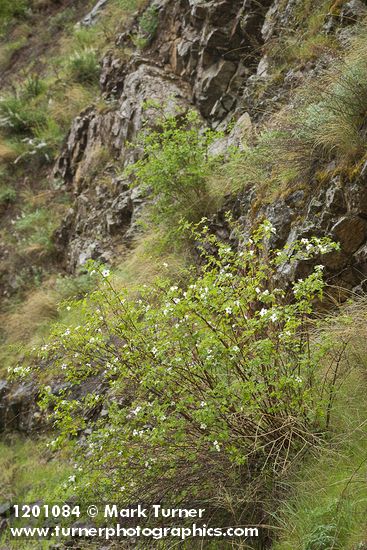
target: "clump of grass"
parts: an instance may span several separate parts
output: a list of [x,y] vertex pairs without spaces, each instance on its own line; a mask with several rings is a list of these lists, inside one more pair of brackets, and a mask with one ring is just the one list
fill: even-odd
[[17,193],[13,186],[7,185],[0,185],[0,207],[5,206],[11,203],[15,202],[15,201],[17,197]]
[[0,160],[5,164],[7,164],[14,160],[17,156],[17,153],[12,143],[8,140],[0,137]]
[[6,67],[11,59],[13,54],[25,46],[27,42],[27,40],[24,36],[10,41],[5,42],[0,45],[0,67]]
[[8,157],[13,157],[16,164],[23,159],[50,162],[54,156],[64,135],[64,130],[50,114],[49,107],[48,85],[47,81],[40,79],[38,75],[34,75],[27,78],[15,92],[7,95],[0,100],[0,127],[4,136],[3,144],[9,150]]
[[83,272],[79,274],[72,277],[57,277],[55,284],[55,291],[57,295],[58,302],[72,298],[81,298],[93,289],[94,284],[93,280],[88,273],[83,273]]
[[22,161],[30,161],[34,164],[39,164],[51,162],[57,153],[71,120],[77,113],[91,98],[91,94],[87,91],[81,92],[76,86],[71,88],[66,101],[65,90],[61,90],[54,86],[52,80],[43,80],[37,75],[32,75],[25,80],[22,85],[18,87],[14,93],[9,93],[0,100],[0,126],[3,136],[2,145],[6,156],[17,164]]
[[52,235],[58,224],[59,218],[53,211],[46,207],[42,207],[28,212],[23,212],[22,216],[17,220],[14,226],[19,236],[21,245],[30,252],[36,252],[40,255],[49,254],[53,252],[53,246]]
[[323,26],[330,9],[330,0],[307,0],[296,4],[291,15],[291,23],[286,28],[282,29],[280,36],[271,42],[267,48],[270,62],[276,67],[281,67],[287,72],[291,66],[297,66],[315,58],[319,54],[336,48],[336,43],[332,38],[323,33]]
[[0,4],[0,31],[3,31],[13,18],[20,18],[25,16],[30,3],[29,0],[2,0]]
[[61,31],[70,24],[72,24],[75,17],[75,9],[72,5],[71,7],[64,9],[56,14],[51,20],[50,24],[51,26],[51,31]]
[[[337,394],[333,411],[339,425],[335,427],[331,442],[311,460],[306,463],[298,474],[288,481],[293,494],[283,505],[280,510],[279,524],[282,528],[280,539],[274,546],[274,550],[328,550],[332,548],[341,550],[354,549],[358,543],[363,542],[366,527],[367,495],[364,481],[366,473],[366,444],[367,436],[365,422],[367,412],[364,405],[365,381],[361,375],[355,373]],[[359,364],[352,363],[357,369]]]
[[[367,410],[364,398],[366,387],[365,373],[367,352],[366,345],[366,329],[367,307],[366,297],[356,301],[343,308],[338,314],[321,323],[317,339],[335,343],[330,348],[335,357],[340,357],[337,380],[330,410],[330,436],[318,453],[304,464],[301,470],[295,473],[288,481],[292,496],[283,502],[278,519],[281,534],[273,550],[327,550],[331,549],[348,550],[359,548],[358,544],[365,541],[367,502],[367,492],[365,482],[367,467],[366,455],[367,449],[367,433],[366,424]],[[339,354],[344,347],[344,355]]]
[[94,48],[85,48],[85,49],[78,51],[71,55],[67,63],[67,71],[72,81],[87,85],[92,85],[98,83],[100,71],[100,66],[98,60],[97,53]]
[[28,98],[25,96],[17,94],[18,95],[10,95],[1,99],[0,104],[0,125],[7,135],[13,136],[11,135],[22,136],[31,135],[36,128],[45,124],[46,122],[46,115],[43,108],[36,109],[35,105],[31,105]]
[[156,6],[149,6],[143,13],[139,20],[139,29],[137,34],[132,37],[135,44],[138,48],[143,48],[149,45],[149,44],[153,39],[157,30],[158,24],[158,10]]
[[0,458],[2,465],[0,476],[0,484],[1,490],[0,497],[2,501],[17,501],[32,502],[43,499],[51,501],[56,497],[56,488],[61,479],[65,479],[71,472],[70,467],[61,455],[58,460],[50,460],[52,456],[44,451],[44,441],[40,439],[36,441],[15,436],[0,443]]
[[344,59],[334,63],[330,69],[312,82],[307,82],[296,94],[292,107],[287,106],[273,116],[268,125],[255,139],[253,144],[244,146],[225,166],[220,179],[222,188],[228,187],[231,192],[237,192],[248,187],[256,187],[258,200],[264,203],[284,194],[297,187],[307,188],[314,179],[320,167],[335,159],[339,171],[346,171],[347,175],[358,173],[358,169],[367,152],[367,68],[366,55],[367,51],[366,22],[362,25]]
[[324,89],[319,91],[319,101],[310,103],[301,111],[298,135],[313,149],[327,156],[335,155],[342,160],[351,160],[363,155],[366,150],[367,120],[367,63],[364,56],[353,60],[348,59],[336,69],[331,70],[322,83]]
[[7,339],[7,343],[14,343],[23,341],[30,338],[35,333],[35,326],[37,326],[39,331],[47,327],[51,322],[57,318],[57,295],[49,289],[39,288],[30,293],[21,306],[16,311],[6,314],[3,319],[6,328],[5,332]]

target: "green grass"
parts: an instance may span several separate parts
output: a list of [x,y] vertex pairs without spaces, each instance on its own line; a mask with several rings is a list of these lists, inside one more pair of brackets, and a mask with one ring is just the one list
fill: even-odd
[[0,207],[5,206],[15,201],[17,197],[17,193],[16,191],[12,186],[8,185],[0,185]]
[[16,501],[32,502],[45,498],[54,498],[58,496],[58,486],[64,481],[71,471],[71,467],[62,461],[52,460],[52,454],[47,451],[44,440],[27,439],[15,436],[0,442],[0,461],[2,465],[0,472],[0,497],[2,502],[8,501],[12,502]]
[[[63,503],[70,495],[64,490],[60,490],[61,486],[74,471],[70,464],[66,461],[66,457],[59,456],[55,458],[47,449],[45,439],[31,439],[13,436],[9,439],[0,441],[0,503],[33,503],[37,501],[43,501],[50,504],[57,503]],[[7,530],[0,537],[0,548],[33,549],[49,548],[49,542],[10,540],[7,536]]]
[[[292,110],[287,106],[271,117],[269,123],[255,135],[221,168],[214,175],[211,182],[225,192],[234,194],[244,189],[256,187],[257,199],[252,204],[252,210],[283,196],[296,189],[312,189],[311,184],[315,179],[321,181],[320,175],[324,173],[331,160],[335,160],[337,169],[351,179],[359,174],[367,156],[366,134],[367,116],[367,64],[366,60],[367,46],[366,32],[367,22],[362,21],[350,46],[343,57],[333,63],[327,71],[298,88],[293,97]],[[330,175],[327,170],[323,181],[330,181]],[[319,40],[323,41],[323,35],[316,34],[315,39]],[[301,49],[306,44],[301,39],[298,45]]]
[[47,208],[40,208],[28,213],[24,213],[15,223],[15,228],[20,235],[22,241],[27,246],[35,245],[41,247],[46,252],[51,252],[53,248],[53,244],[51,239],[53,231],[55,230],[58,224],[57,218],[56,220],[54,212]]
[[98,83],[100,71],[100,67],[98,59],[98,54],[94,48],[86,48],[82,50],[74,52],[70,57],[67,63],[67,69],[70,79],[75,82],[86,85],[92,85]]
[[[268,48],[268,53],[270,61],[274,67],[280,67],[287,71],[293,66],[299,66],[310,60],[315,59],[322,54],[337,47],[335,40],[331,37],[323,33],[323,27],[329,12],[331,0],[304,0],[301,2],[297,3],[291,15],[290,24],[283,28],[279,37],[274,40],[272,40]],[[285,8],[285,2],[282,0],[280,9]]]
[[10,22],[16,18],[20,18],[25,16],[30,3],[30,0],[1,0],[0,7],[0,31],[3,31]]
[[365,482],[367,473],[367,426],[366,381],[362,373],[354,371],[342,387],[336,399],[332,417],[333,422],[331,438],[323,450],[305,463],[290,482],[292,496],[281,505],[277,520],[281,535],[279,540],[274,546],[274,550],[356,550],[361,542],[367,544],[367,487]]

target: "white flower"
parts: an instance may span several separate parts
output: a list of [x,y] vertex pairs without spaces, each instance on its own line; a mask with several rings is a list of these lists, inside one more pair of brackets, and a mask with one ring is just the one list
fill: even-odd
[[256,293],[259,294],[260,294],[261,291],[259,287],[256,287],[255,290]]
[[68,305],[66,308],[67,311],[70,311],[71,309],[70,305],[69,307]]
[[168,268],[168,264],[165,262],[163,262],[163,266],[166,268]]
[[276,322],[278,317],[277,317],[276,313],[273,313],[270,318],[272,322]]
[[232,312],[232,308],[231,307],[227,307],[225,310],[225,311],[227,314],[231,314]]
[[266,296],[269,295],[269,290],[267,289],[263,292],[262,296]]
[[262,308],[260,312],[260,316],[262,317],[266,315],[268,311],[266,308]]
[[206,402],[205,401],[201,401],[200,405],[203,409],[206,405]]
[[172,286],[171,288],[170,286],[170,291],[173,292],[179,289],[178,288],[177,286]]
[[263,225],[265,229],[266,230],[274,234],[276,234],[276,230],[274,226],[272,225],[270,221],[265,221]]
[[154,355],[156,355],[158,353],[158,349],[155,347],[153,347],[152,350],[151,350]]
[[176,304],[180,303],[180,299],[178,298],[173,298],[173,302]]
[[70,483],[75,482],[76,476],[74,475],[70,476],[69,476],[68,480]]
[[217,440],[216,439],[213,443],[214,446],[217,451],[220,452],[221,448],[220,450],[220,446]]
[[105,278],[109,277],[110,275],[110,270],[108,269],[104,269],[102,272],[102,276]]
[[204,423],[201,423],[200,427],[203,431],[204,430],[207,428],[207,425]]

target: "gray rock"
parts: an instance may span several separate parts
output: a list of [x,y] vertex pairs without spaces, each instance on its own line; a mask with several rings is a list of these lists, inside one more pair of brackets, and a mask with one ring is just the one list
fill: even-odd
[[345,3],[342,8],[340,16],[342,23],[349,24],[353,23],[365,16],[367,13],[367,7],[365,3],[361,0],[351,0]]
[[[134,162],[142,153],[139,147],[127,149],[126,142],[134,142],[142,127],[154,126],[162,113],[153,108],[143,109],[146,100],[153,100],[162,107],[165,114],[180,114],[195,107],[216,126],[229,117],[236,107],[244,81],[256,71],[256,58],[260,56],[258,49],[254,50],[254,43],[262,40],[260,32],[270,0],[212,0],[208,1],[172,0],[161,0],[154,3],[158,10],[158,28],[154,41],[142,52],[136,52],[128,61],[110,51],[102,58],[100,84],[107,109],[98,111],[92,106],[85,110],[74,120],[62,152],[55,165],[54,177],[61,180],[75,197],[74,205],[61,226],[55,233],[55,241],[58,252],[67,270],[72,271],[89,258],[112,261],[115,249],[127,244],[139,234],[139,218],[143,209],[142,196],[135,200],[129,191],[91,181],[93,172],[102,175],[97,160],[106,151],[119,160],[121,166]],[[252,124],[248,114],[241,117],[226,145],[239,144],[252,133]],[[83,23],[88,25],[92,23],[106,2],[97,3]],[[118,37],[118,45],[129,44],[131,29]]]
[[325,196],[325,206],[331,211],[335,214],[343,214],[347,211],[347,207],[342,187],[340,186],[339,182],[333,183],[327,190]]
[[85,16],[81,22],[81,25],[89,27],[93,25],[98,17],[98,16],[107,3],[108,0],[98,0],[96,4],[90,12]]

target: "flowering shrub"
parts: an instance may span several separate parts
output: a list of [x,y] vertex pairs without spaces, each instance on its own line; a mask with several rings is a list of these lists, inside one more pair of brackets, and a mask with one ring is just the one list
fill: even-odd
[[[37,351],[37,364],[48,364],[60,377],[63,389],[56,396],[48,386],[44,388],[40,404],[51,413],[57,435],[50,445],[54,450],[70,441],[76,448],[77,472],[71,483],[80,494],[126,502],[172,500],[176,502],[187,497],[214,498],[233,511],[250,499],[251,510],[255,507],[254,498],[263,499],[261,487],[288,468],[293,459],[314,442],[323,427],[324,408],[317,386],[318,371],[308,342],[307,321],[315,298],[321,298],[323,289],[322,266],[318,266],[308,277],[295,283],[293,300],[289,304],[283,290],[274,286],[275,274],[280,263],[329,251],[338,246],[326,239],[315,239],[281,252],[268,250],[269,237],[274,228],[266,221],[238,251],[220,242],[204,228],[194,227],[195,237],[203,243],[203,266],[200,271],[188,273],[186,287],[178,287],[163,276],[152,286],[141,286],[132,293],[114,290],[109,270],[94,264],[89,272],[100,280],[99,288],[86,299],[65,304],[68,309],[77,308],[84,321],[76,328],[57,325],[49,342]],[[311,243],[313,248],[306,255],[305,248]]]

